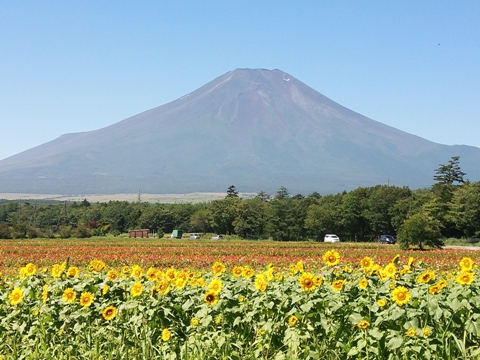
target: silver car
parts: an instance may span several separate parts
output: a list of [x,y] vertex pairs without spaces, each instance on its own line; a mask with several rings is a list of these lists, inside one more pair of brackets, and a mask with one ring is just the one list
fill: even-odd
[[338,236],[334,234],[326,234],[324,238],[324,242],[331,243],[335,243],[340,242],[340,240]]

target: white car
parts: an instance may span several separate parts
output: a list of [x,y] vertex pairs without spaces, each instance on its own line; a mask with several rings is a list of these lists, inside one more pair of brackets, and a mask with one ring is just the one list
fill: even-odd
[[200,236],[199,235],[195,233],[191,233],[189,236],[190,239],[200,239]]
[[216,235],[211,238],[214,240],[219,240],[223,239],[223,236],[221,235]]
[[326,234],[324,238],[324,242],[333,243],[340,242],[340,240],[338,236],[334,234]]

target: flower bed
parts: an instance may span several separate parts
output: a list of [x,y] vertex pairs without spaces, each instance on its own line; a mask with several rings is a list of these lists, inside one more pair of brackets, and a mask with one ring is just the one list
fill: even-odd
[[[354,262],[347,248],[322,247],[322,252],[292,263],[287,266],[272,264],[253,266],[250,261],[212,261],[207,267],[169,266],[113,265],[99,258],[90,260],[85,266],[74,263],[62,262],[46,266],[28,263],[2,279],[0,290],[0,309],[3,340],[0,346],[0,354],[5,358],[51,358],[60,359],[83,358],[122,359],[126,358],[199,359],[344,359],[352,358],[391,359],[440,359],[477,358],[480,354],[480,285],[475,260],[467,256],[458,257],[454,266],[447,270],[434,267],[426,261],[408,256],[394,256],[380,265],[371,251]],[[281,246],[274,252],[283,253]],[[294,255],[286,254],[288,260]]]

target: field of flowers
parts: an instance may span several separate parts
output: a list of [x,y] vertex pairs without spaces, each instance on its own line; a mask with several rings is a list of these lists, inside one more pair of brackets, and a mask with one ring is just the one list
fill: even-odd
[[447,250],[401,252],[397,247],[372,244],[334,244],[227,241],[121,240],[96,239],[90,240],[1,241],[0,258],[3,274],[0,279],[0,358],[5,359],[477,359],[480,355],[480,283],[478,270],[479,254],[473,251]]

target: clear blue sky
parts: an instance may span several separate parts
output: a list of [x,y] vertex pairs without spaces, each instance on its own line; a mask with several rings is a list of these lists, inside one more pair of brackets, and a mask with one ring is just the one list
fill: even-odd
[[179,98],[221,75],[237,68],[281,69],[335,101],[355,111],[380,122],[441,144],[465,144],[480,147],[480,1],[417,1],[223,1],[0,1],[0,160],[53,139],[63,134],[98,129]]

